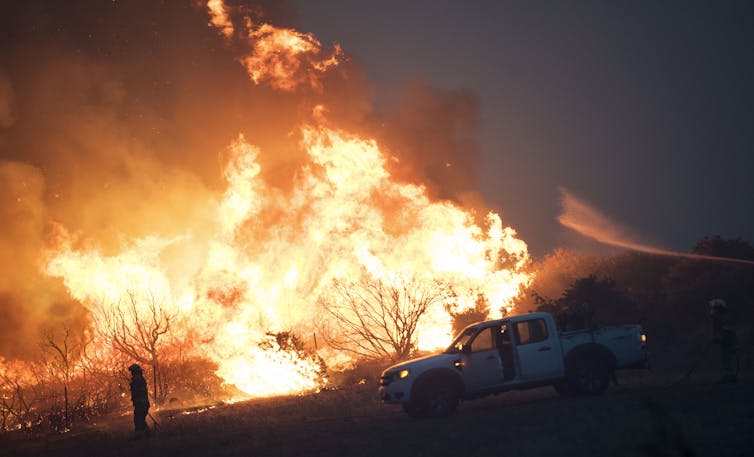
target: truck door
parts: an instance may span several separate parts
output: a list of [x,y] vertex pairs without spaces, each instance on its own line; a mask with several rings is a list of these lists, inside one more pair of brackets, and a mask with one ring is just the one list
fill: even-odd
[[496,334],[500,332],[500,327],[489,327],[480,331],[470,343],[470,351],[465,354],[463,368],[463,376],[467,392],[480,390],[502,384],[503,380],[503,375],[501,362],[498,349],[496,345]]
[[514,324],[515,330],[516,350],[518,357],[520,369],[520,381],[529,382],[551,379],[562,376],[563,370],[563,362],[557,333],[548,331],[547,321],[540,317],[519,321]]

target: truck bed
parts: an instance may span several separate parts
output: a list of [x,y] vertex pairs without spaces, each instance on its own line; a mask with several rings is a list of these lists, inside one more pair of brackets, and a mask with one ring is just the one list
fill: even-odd
[[566,356],[571,349],[579,345],[587,343],[595,343],[605,346],[614,354],[616,363],[615,369],[639,365],[645,363],[645,353],[642,349],[644,344],[642,340],[642,327],[638,325],[623,325],[621,326],[609,326],[591,330],[579,330],[560,333],[561,349]]

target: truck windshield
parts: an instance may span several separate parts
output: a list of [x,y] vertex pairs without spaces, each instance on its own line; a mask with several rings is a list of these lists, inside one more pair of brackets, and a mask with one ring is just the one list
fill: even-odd
[[460,353],[463,349],[469,342],[471,338],[475,335],[477,328],[475,327],[470,327],[463,330],[456,338],[450,346],[446,349],[445,353],[451,354],[456,353]]

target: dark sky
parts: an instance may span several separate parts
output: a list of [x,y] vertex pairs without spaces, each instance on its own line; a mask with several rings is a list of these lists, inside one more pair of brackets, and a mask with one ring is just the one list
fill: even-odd
[[754,242],[754,6],[751,2],[610,2],[396,1],[292,0],[300,30],[313,33],[325,44],[336,41],[363,65],[368,79],[377,86],[375,98],[379,108],[380,95],[417,77],[443,89],[465,88],[476,92],[480,101],[482,159],[478,168],[480,191],[529,244],[532,251],[540,255],[557,246],[579,242],[556,223],[560,186],[567,188],[619,222],[633,228],[642,239],[667,248],[687,251],[703,236],[741,237]]

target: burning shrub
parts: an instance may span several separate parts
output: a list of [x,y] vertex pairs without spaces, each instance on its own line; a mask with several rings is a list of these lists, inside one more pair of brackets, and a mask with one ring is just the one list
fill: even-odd
[[259,344],[260,348],[264,350],[281,351],[290,353],[294,353],[302,360],[309,361],[319,367],[316,379],[318,385],[323,386],[327,381],[326,375],[327,371],[327,366],[323,358],[318,355],[313,351],[307,350],[302,340],[292,332],[288,331],[266,334],[275,340],[270,339],[263,341]]
[[167,395],[170,406],[180,405],[184,406],[203,403],[212,400],[219,399],[231,396],[227,389],[223,385],[223,380],[216,375],[217,364],[206,358],[190,358],[189,359],[166,362],[163,369],[163,376],[169,386]]

